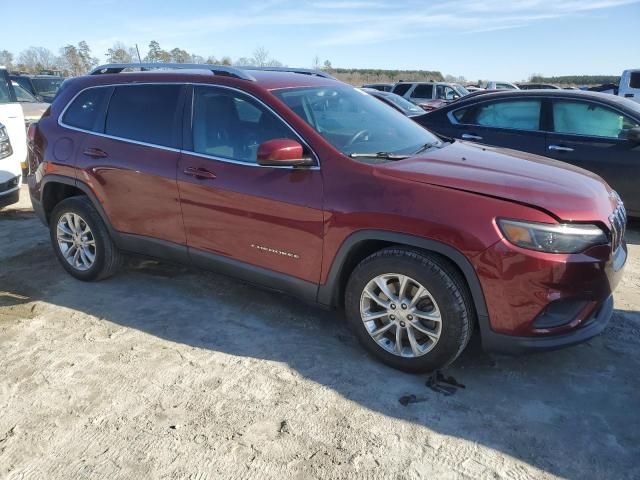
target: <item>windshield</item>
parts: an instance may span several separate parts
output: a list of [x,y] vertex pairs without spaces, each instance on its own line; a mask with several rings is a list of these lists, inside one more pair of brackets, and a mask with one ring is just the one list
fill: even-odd
[[17,101],[23,103],[36,103],[39,101],[35,97],[16,82],[12,80],[12,84],[16,97]]
[[383,97],[394,104],[405,112],[409,114],[421,114],[425,113],[425,111],[411,102],[400,96],[392,93],[387,94]]
[[9,87],[4,71],[0,69],[0,104],[7,103],[11,102]]
[[279,90],[272,92],[278,97],[331,144],[346,155],[382,152],[401,155],[410,155],[421,149],[427,144],[440,145],[440,140],[435,136],[401,113],[361,90],[346,86],[333,86],[329,87],[310,87]]
[[53,97],[56,93],[60,86],[63,80],[62,78],[32,78],[32,82],[37,93],[42,96],[49,97]]
[[469,94],[470,93],[464,86],[457,84],[453,84],[452,86],[454,89],[461,97]]

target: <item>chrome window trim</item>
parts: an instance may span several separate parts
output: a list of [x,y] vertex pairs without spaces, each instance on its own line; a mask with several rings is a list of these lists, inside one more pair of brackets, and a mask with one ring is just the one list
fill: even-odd
[[[133,83],[116,83],[88,86],[77,92],[67,103],[62,111],[57,118],[57,122],[60,127],[96,136],[138,145],[145,146],[178,153],[183,153],[200,157],[228,163],[253,167],[298,170],[320,170],[320,161],[318,156],[310,146],[294,128],[281,116],[269,106],[261,100],[248,92],[234,87],[223,85],[205,83],[183,82],[135,82]],[[141,85],[172,85],[213,87],[226,89],[241,93],[251,98],[263,106],[281,121],[282,121],[311,153],[317,165],[306,167],[284,166],[273,166],[263,165],[199,153],[181,148],[179,149],[174,148],[101,133],[72,126],[65,123],[63,118],[69,108],[79,96],[84,92],[91,89],[116,87],[125,86],[138,86]],[[193,122],[193,107],[191,113],[192,117],[189,121]]]
[[[481,104],[501,100],[505,101],[514,99],[512,98],[502,99],[489,99],[451,110],[447,113],[447,117],[452,125],[457,125],[473,127],[492,128],[498,128],[508,130],[527,132],[537,132],[549,134],[571,136],[585,138],[593,138],[609,140],[627,141],[624,139],[618,139],[611,137],[603,137],[591,135],[587,135],[566,133],[552,131],[540,129],[534,130],[527,130],[503,127],[497,127],[467,123],[461,123],[455,118],[454,113],[463,109],[476,107]],[[637,119],[628,113],[618,108],[606,103],[592,99],[584,99],[573,97],[554,96],[549,97],[537,96],[523,96],[522,99],[530,99],[551,100],[552,102],[556,99],[566,101],[586,102],[595,104],[615,111],[631,119],[640,123],[640,119]]]

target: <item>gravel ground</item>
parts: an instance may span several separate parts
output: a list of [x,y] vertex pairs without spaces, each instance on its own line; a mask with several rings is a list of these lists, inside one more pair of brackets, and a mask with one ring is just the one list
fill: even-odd
[[[81,283],[65,273],[55,259],[45,230],[24,202],[0,216],[0,478],[20,479],[245,478],[399,478],[577,478],[640,478],[640,228],[629,232],[630,256],[625,276],[615,295],[617,313],[607,331],[588,343],[565,350],[516,358],[488,356],[481,351],[476,337],[462,357],[445,372],[467,387],[447,396],[425,387],[426,377],[400,373],[370,360],[350,335],[339,313],[326,311],[213,274],[134,258],[120,274],[102,283]],[[398,399],[414,394],[416,402],[403,406]]]

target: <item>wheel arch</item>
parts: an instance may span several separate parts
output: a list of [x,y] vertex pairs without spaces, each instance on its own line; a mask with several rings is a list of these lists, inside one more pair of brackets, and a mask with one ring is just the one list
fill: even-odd
[[108,229],[110,234],[114,232],[110,222],[104,211],[100,202],[94,192],[87,184],[76,179],[67,177],[60,175],[47,175],[42,182],[42,186],[41,203],[47,223],[48,223],[50,214],[58,203],[64,199],[72,196],[83,195],[89,198],[101,217]]
[[351,272],[360,261],[376,251],[389,246],[405,246],[439,254],[453,264],[460,272],[465,280],[470,291],[476,312],[482,325],[484,319],[488,318],[488,313],[482,288],[475,269],[468,259],[457,249],[441,242],[401,233],[375,230],[364,230],[353,233],[346,238],[338,250],[328,274],[326,283],[319,287],[317,299],[321,304],[333,307],[339,306],[342,302],[345,286]]

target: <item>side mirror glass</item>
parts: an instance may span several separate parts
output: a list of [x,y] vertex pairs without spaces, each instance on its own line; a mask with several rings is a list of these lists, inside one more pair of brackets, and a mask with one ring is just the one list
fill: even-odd
[[264,166],[312,166],[314,163],[313,158],[303,157],[303,147],[298,141],[284,138],[266,141],[259,145],[257,153],[257,164]]
[[627,140],[633,143],[640,143],[640,127],[636,127],[631,129],[630,129],[627,134]]

